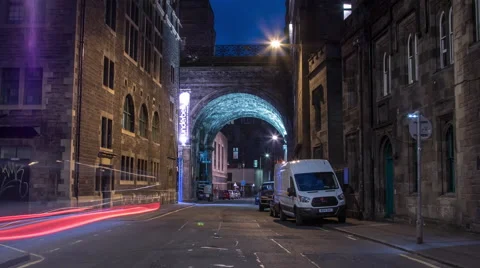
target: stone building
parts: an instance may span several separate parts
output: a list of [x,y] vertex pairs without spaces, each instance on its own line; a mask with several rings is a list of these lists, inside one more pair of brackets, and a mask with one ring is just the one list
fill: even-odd
[[479,58],[478,46],[480,21],[477,0],[460,1],[438,0],[415,1],[411,0],[397,1],[378,0],[374,1],[355,1],[352,13],[345,21],[345,32],[342,44],[343,78],[343,107],[345,158],[349,173],[349,185],[356,205],[350,207],[352,214],[360,214],[369,218],[414,219],[416,214],[417,186],[415,142],[408,130],[408,114],[418,111],[433,123],[432,136],[422,143],[421,174],[424,219],[460,225],[464,227],[479,230],[480,217],[479,156],[480,136],[478,79],[479,71],[474,67]]
[[343,10],[341,2],[334,0],[286,0],[287,12],[286,21],[288,38],[290,42],[287,46],[291,53],[293,66],[293,85],[295,110],[294,123],[294,147],[293,158],[297,159],[324,158],[331,160],[337,170],[343,170],[342,115],[341,111],[342,101],[342,85],[340,51],[340,44],[343,22]]
[[227,155],[228,151],[228,140],[226,136],[220,131],[216,136],[212,145],[214,149],[212,156],[212,176],[214,189],[221,190],[227,190],[227,180],[228,176],[227,172],[228,164],[228,159]]
[[[11,167],[9,174],[2,174],[16,187],[14,191],[0,192],[6,199],[35,201],[58,200],[73,200],[86,201],[94,199],[162,195],[164,202],[176,201],[176,167],[177,155],[176,134],[180,36],[179,31],[181,25],[178,18],[179,0],[142,1],[136,0],[105,1],[101,0],[55,0],[27,1],[1,1],[0,54],[0,145],[2,165]],[[23,170],[21,179],[18,170]]]
[[209,0],[182,0],[180,3],[180,18],[182,22],[183,29],[182,27],[181,35],[184,40],[184,49],[182,52],[183,56],[191,58],[203,56],[213,56],[215,47],[216,33],[214,27],[214,13]]

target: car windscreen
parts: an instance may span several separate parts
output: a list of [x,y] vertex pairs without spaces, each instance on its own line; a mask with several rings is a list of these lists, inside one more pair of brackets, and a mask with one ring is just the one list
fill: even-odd
[[295,180],[299,191],[316,191],[321,190],[338,189],[338,185],[335,179],[335,176],[333,172],[316,172],[312,173],[295,174]]
[[262,187],[262,191],[270,191],[268,190],[273,191],[274,189],[273,184],[269,183],[270,184],[263,184]]

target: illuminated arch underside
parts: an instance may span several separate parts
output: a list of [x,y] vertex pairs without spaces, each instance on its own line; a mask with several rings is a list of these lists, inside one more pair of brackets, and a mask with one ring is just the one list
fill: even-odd
[[212,143],[216,134],[229,122],[236,119],[250,117],[263,120],[269,123],[282,135],[287,135],[286,129],[281,116],[277,109],[268,102],[261,98],[254,95],[242,93],[232,93],[217,98],[209,102],[200,112],[196,119],[193,131],[199,130],[198,128],[204,126],[207,140],[205,140],[208,144]]

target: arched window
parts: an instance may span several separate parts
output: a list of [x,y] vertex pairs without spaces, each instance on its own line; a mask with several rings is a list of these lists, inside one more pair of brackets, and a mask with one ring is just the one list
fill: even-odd
[[448,54],[447,33],[447,23],[444,12],[442,12],[440,17],[439,26],[440,46],[440,64],[441,68],[442,68],[446,67],[448,58]]
[[451,65],[454,61],[454,51],[453,49],[454,45],[454,41],[453,22],[453,7],[450,7],[449,14],[449,51],[450,63]]
[[446,180],[447,192],[455,192],[455,143],[454,136],[453,127],[451,124],[447,129],[445,137],[445,141],[446,149],[445,147],[446,173]]
[[152,138],[154,142],[159,143],[160,141],[160,123],[159,116],[157,112],[155,112],[153,117],[152,130]]
[[390,56],[386,53],[384,53],[383,62],[383,96],[386,96],[390,94],[391,92],[391,88],[390,68]]
[[475,29],[476,41],[480,41],[480,0],[474,0],[474,16],[475,26],[474,24]]
[[132,95],[127,95],[125,99],[123,112],[123,116],[122,125],[123,129],[127,130],[131,132],[134,132],[134,107],[133,100],[131,96]]
[[407,52],[408,74],[408,83],[410,84],[418,80],[418,70],[417,66],[418,62],[418,58],[417,39],[417,35],[414,35],[410,34],[408,38],[407,45]]
[[139,123],[139,135],[143,137],[147,137],[148,123],[148,114],[147,109],[145,104],[143,104],[141,108],[140,118]]

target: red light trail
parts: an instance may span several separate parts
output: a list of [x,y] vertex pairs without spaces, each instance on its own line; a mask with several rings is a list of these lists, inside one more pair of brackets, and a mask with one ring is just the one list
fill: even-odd
[[58,218],[41,222],[38,222],[28,225],[10,229],[0,230],[0,241],[14,240],[32,238],[55,233],[78,227],[95,222],[112,218],[145,213],[154,211],[160,208],[160,203],[153,203],[151,204],[133,205],[115,208],[114,209],[98,211],[77,215],[73,215],[62,218]]

